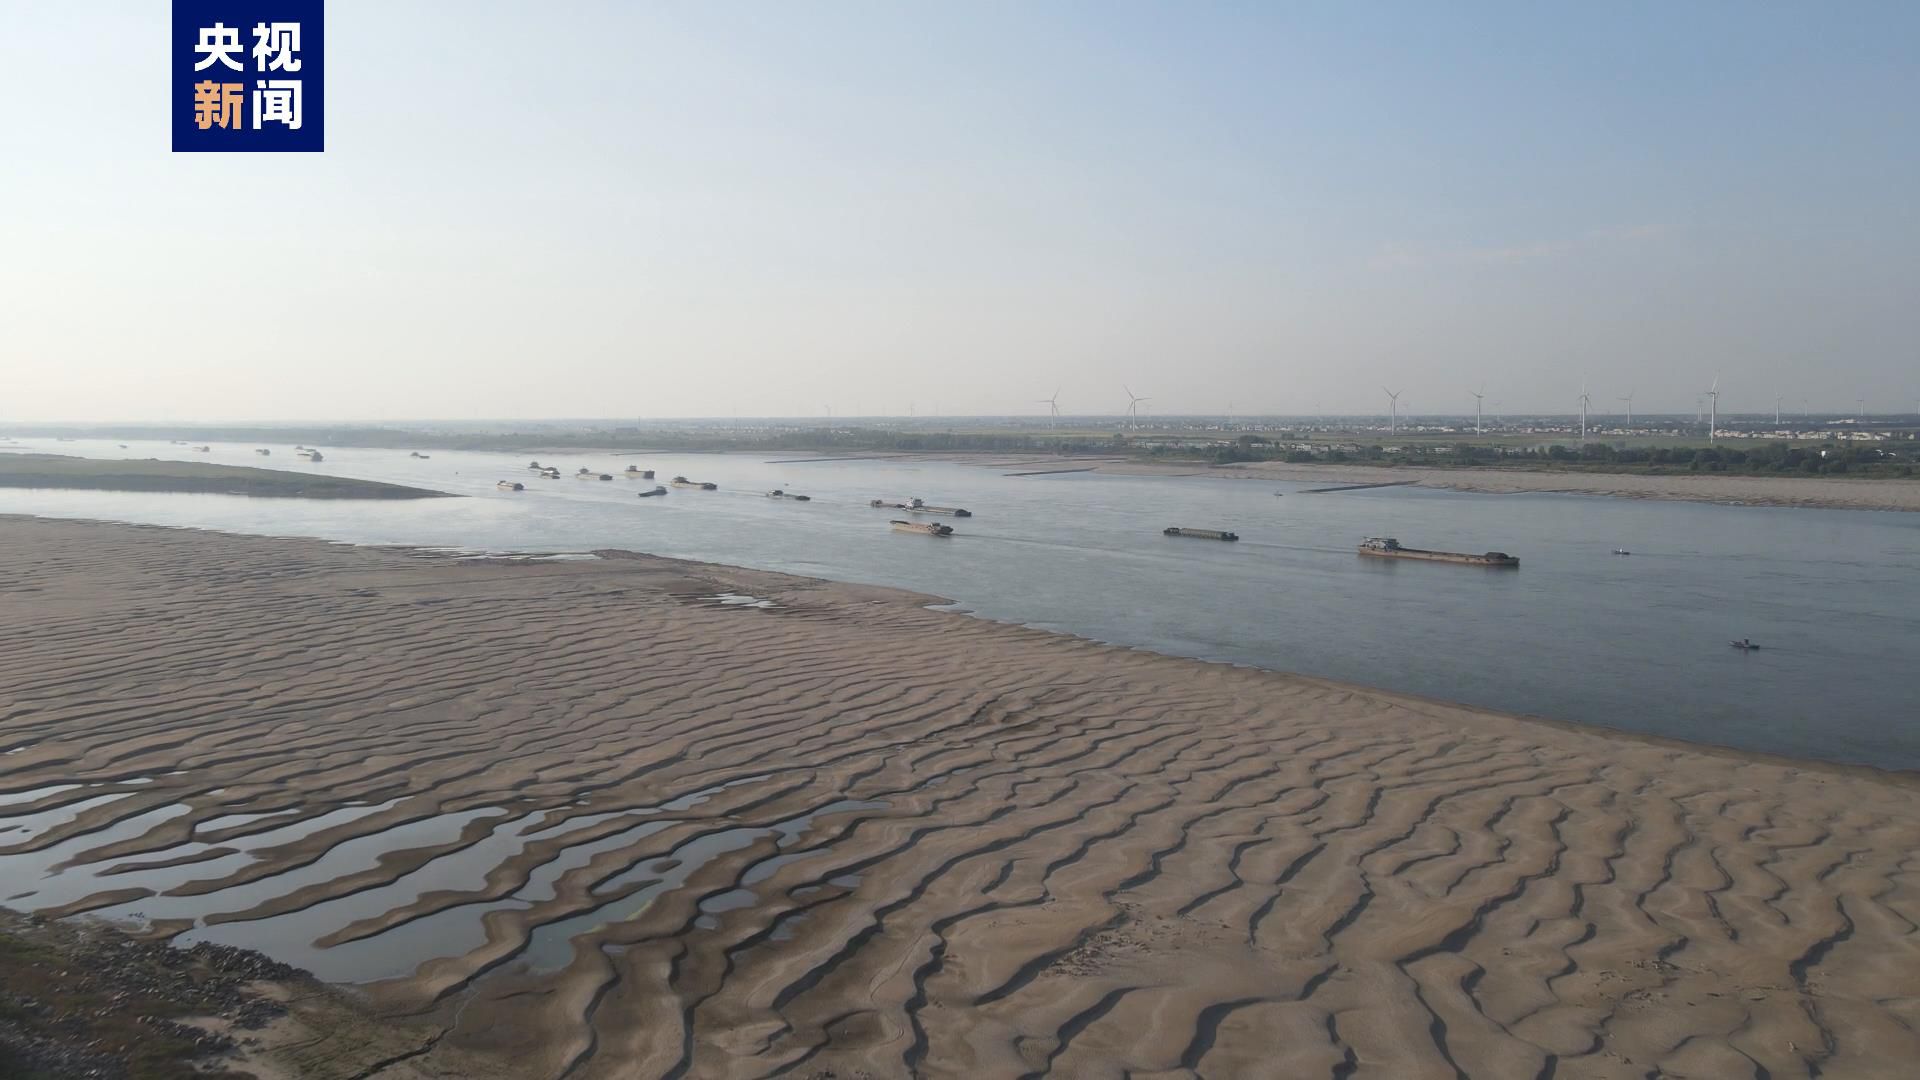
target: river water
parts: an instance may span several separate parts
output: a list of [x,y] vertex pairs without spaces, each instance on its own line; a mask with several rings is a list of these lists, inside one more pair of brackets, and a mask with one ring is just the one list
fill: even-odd
[[[369,543],[397,543],[496,551],[581,551],[608,546],[940,594],[977,615],[1173,654],[1298,672],[1505,710],[1770,752],[1895,768],[1920,768],[1920,720],[1909,653],[1920,638],[1920,514],[1724,506],[1552,494],[1486,495],[1397,488],[1313,494],[1308,485],[1194,477],[1028,476],[956,463],[861,461],[771,462],[749,455],[570,455],[549,461],[568,475],[581,465],[616,474],[628,463],[718,483],[721,490],[636,499],[650,481],[533,480],[524,455],[439,451],[422,461],[402,450],[330,449],[316,466],[278,445],[263,459],[249,445],[215,444],[207,455],[163,443],[25,441],[20,449],[98,457],[155,457],[312,471],[435,488],[471,498],[400,502],[255,499],[234,496],[0,489],[0,512],[91,518]],[[1410,546],[1465,551],[1504,550],[1523,558],[1519,571],[1359,558],[1353,545],[1368,535],[1394,536]],[[911,498],[972,509],[947,540],[894,533],[867,500]],[[1162,536],[1166,525],[1234,529],[1238,544]],[[805,504],[762,497],[775,486],[814,497]],[[1751,638],[1765,647],[1751,654],[1729,648],[1729,638]],[[496,491],[499,479],[523,481],[526,492]]]

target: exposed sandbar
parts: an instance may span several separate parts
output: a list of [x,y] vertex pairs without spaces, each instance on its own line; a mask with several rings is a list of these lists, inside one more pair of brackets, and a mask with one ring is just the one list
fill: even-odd
[[90,459],[58,455],[0,453],[0,487],[230,494],[260,497],[283,497],[325,499],[411,499],[449,497],[447,493],[392,484],[325,475],[197,462]]
[[[484,1061],[528,1077],[801,1076],[1068,1077],[1897,1076],[1920,1055],[1920,788],[1909,778],[1640,740],[1313,680],[1127,650],[927,609],[913,594],[642,556],[568,562],[454,560],[426,553],[102,524],[0,519],[0,829],[24,811],[43,823],[26,841],[0,830],[0,875],[18,907],[47,885],[10,872],[54,848],[67,873],[144,864],[58,896],[57,911],[222,911],[210,933],[258,934],[267,953],[396,970],[367,988],[374,1008],[445,1033],[406,1064],[430,1075],[476,1075]],[[147,897],[144,880],[191,883]]]

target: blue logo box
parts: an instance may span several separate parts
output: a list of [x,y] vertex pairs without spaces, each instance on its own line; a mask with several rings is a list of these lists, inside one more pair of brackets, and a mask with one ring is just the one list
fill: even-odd
[[320,152],[324,150],[325,76],[323,0],[173,0],[168,63],[171,77],[172,145],[173,152]]

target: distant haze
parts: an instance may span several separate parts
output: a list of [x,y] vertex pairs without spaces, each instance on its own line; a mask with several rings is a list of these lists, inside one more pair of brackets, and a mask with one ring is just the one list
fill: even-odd
[[538,417],[1041,413],[1057,387],[1063,413],[1118,414],[1128,385],[1155,413],[1384,413],[1386,383],[1413,413],[1469,413],[1480,382],[1502,411],[1573,411],[1584,377],[1597,411],[1686,412],[1718,372],[1722,412],[1797,409],[1911,411],[1920,392],[1920,4],[1190,4],[1097,3],[327,4],[329,81],[324,155],[169,153],[166,3],[13,3],[0,9],[0,422]]

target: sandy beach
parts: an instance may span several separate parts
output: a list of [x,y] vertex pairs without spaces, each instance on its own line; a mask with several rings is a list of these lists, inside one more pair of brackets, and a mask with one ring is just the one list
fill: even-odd
[[[1286,675],[1164,657],[927,609],[930,596],[615,552],[593,560],[488,559],[134,526],[0,516],[0,904],[50,914],[147,915],[154,935],[194,931],[350,982],[407,1037],[269,1046],[290,1076],[669,1077],[1880,1077],[1906,1074],[1920,1055],[1920,784],[1912,778],[1609,734]],[[1908,486],[1870,482],[1874,499]]]

